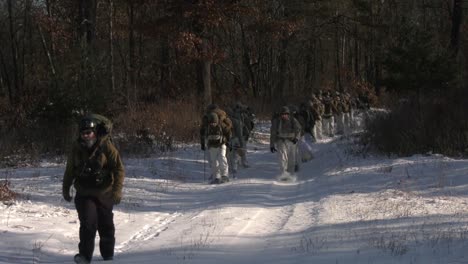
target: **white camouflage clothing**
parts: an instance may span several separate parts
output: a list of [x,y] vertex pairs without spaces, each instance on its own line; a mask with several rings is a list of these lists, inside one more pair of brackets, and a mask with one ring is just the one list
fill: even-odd
[[[300,138],[301,127],[298,121],[291,115],[285,120],[280,116],[272,120],[272,124],[270,132],[270,148],[276,148],[278,154],[280,171],[285,172],[294,173],[295,171],[296,160],[298,152],[298,148],[297,144],[294,144],[293,141],[298,142]],[[289,113],[289,109],[284,107],[283,112],[287,111],[288,115]]]
[[224,144],[219,147],[209,147],[208,150],[209,160],[209,164],[211,168],[211,174],[214,178],[219,179],[223,176],[228,176],[228,169],[229,171],[228,162],[226,156],[226,149],[227,149],[225,144]]

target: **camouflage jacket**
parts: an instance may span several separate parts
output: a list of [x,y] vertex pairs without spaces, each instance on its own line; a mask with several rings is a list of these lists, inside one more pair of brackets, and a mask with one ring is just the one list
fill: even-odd
[[63,192],[69,192],[71,185],[74,186],[78,194],[88,196],[99,196],[103,194],[111,192],[113,197],[120,201],[122,194],[123,183],[125,175],[124,167],[119,153],[111,141],[108,134],[98,139],[94,147],[89,149],[83,145],[80,139],[74,142],[68,158],[63,180]]
[[236,148],[241,148],[241,149],[245,148],[246,144],[246,138],[244,134],[245,131],[244,126],[245,128],[244,120],[240,114],[241,113],[234,112],[234,116],[230,117],[233,125],[230,142],[231,143],[231,147]]
[[273,119],[270,131],[270,145],[273,146],[277,141],[282,140],[292,140],[294,139],[299,140],[301,132],[301,126],[298,120],[292,116],[290,116],[289,120],[283,120],[279,117]]

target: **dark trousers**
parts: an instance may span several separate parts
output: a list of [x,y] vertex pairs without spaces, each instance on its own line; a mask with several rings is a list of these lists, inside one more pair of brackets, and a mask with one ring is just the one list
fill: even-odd
[[75,198],[75,204],[80,222],[79,239],[80,237],[79,248],[79,253],[90,261],[91,261],[95,245],[96,230],[98,231],[100,238],[99,246],[101,255],[104,259],[112,258],[114,254],[115,238],[115,228],[113,220],[113,200],[110,194],[106,194],[98,197],[92,196],[82,196],[77,194]]

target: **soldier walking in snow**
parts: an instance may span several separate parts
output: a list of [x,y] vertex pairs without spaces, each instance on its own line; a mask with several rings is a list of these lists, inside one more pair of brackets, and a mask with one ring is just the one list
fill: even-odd
[[217,184],[224,183],[229,181],[229,171],[227,157],[227,145],[230,139],[231,135],[232,123],[224,111],[216,107],[220,111],[212,111],[206,114],[203,119],[202,125],[200,129],[200,134],[201,148],[203,151],[208,150],[209,162],[211,170],[211,174],[213,178],[210,183],[213,184]]
[[76,190],[76,195],[74,200],[80,222],[79,239],[79,253],[75,257],[75,263],[91,263],[95,244],[96,230],[99,234],[100,240],[99,245],[100,253],[104,260],[112,260],[114,255],[115,237],[115,228],[113,218],[113,206],[120,203],[122,195],[122,190],[125,174],[123,165],[119,153],[110,139],[111,122],[106,118],[99,115],[91,115],[82,119],[79,126],[79,137],[74,143],[68,158],[63,180],[62,196],[66,201],[71,202],[72,198],[70,191],[72,184]]
[[334,135],[334,118],[335,106],[333,103],[332,98],[329,91],[328,90],[322,98],[322,102],[324,107],[324,112],[322,118],[322,125],[323,133],[328,136],[333,137]]
[[338,91],[335,91],[335,93],[333,97],[333,103],[335,107],[334,115],[334,119],[336,123],[336,133],[341,135],[344,134],[344,119],[343,110],[344,106],[343,101],[341,95]]
[[312,110],[312,112],[314,116],[315,121],[315,125],[313,128],[312,134],[316,141],[321,140],[323,136],[322,131],[322,117],[324,113],[324,107],[321,101],[322,100],[321,93],[316,94],[318,95],[313,95],[311,100],[308,101],[309,106]]
[[246,168],[247,166],[246,161],[245,150],[246,146],[245,142],[245,138],[243,134],[243,121],[239,111],[234,111],[229,107],[226,111],[233,124],[232,133],[229,143],[229,151],[227,156],[228,160],[229,168],[234,174],[237,173],[238,168],[238,164],[243,160]]
[[279,116],[275,116],[272,120],[272,125],[270,131],[270,151],[273,153],[278,152],[279,163],[280,169],[282,173],[287,172],[294,175],[295,170],[297,149],[296,145],[298,141],[300,136],[300,132],[301,128],[299,122],[292,116],[288,107],[287,106],[283,106],[279,114]]
[[300,137],[298,144],[299,155],[297,159],[297,163],[298,161],[307,162],[313,158],[312,148],[310,144],[311,140],[306,138],[307,133],[313,141],[314,139],[312,133],[313,128],[315,124],[315,120],[313,116],[312,109],[307,106],[307,103],[304,102],[300,104],[299,111],[295,116],[301,126],[301,130]]
[[255,116],[249,107],[239,102],[237,102],[234,108],[234,114],[239,120],[239,125],[241,126],[241,130],[240,134],[242,134],[243,139],[241,143],[242,147],[238,149],[238,154],[241,159],[241,165],[245,168],[250,167],[247,160],[247,143],[249,139],[251,133],[254,127],[254,120]]
[[344,130],[344,132],[345,136],[351,132],[352,132],[352,122],[351,115],[352,109],[351,102],[351,98],[349,94],[350,93],[345,92],[342,97],[343,109]]

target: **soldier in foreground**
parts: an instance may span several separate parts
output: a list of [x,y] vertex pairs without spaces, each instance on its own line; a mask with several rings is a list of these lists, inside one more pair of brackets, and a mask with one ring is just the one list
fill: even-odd
[[82,119],[79,125],[79,137],[74,143],[68,158],[62,187],[63,198],[70,203],[72,199],[70,192],[72,184],[76,190],[76,195],[74,201],[77,210],[80,223],[79,236],[80,241],[78,247],[80,252],[74,257],[75,263],[90,263],[92,259],[95,245],[96,230],[100,236],[99,248],[103,260],[112,260],[114,256],[115,236],[115,229],[113,217],[113,206],[120,203],[122,196],[123,181],[125,176],[124,167],[119,153],[110,139],[111,122],[101,115],[91,115]]

